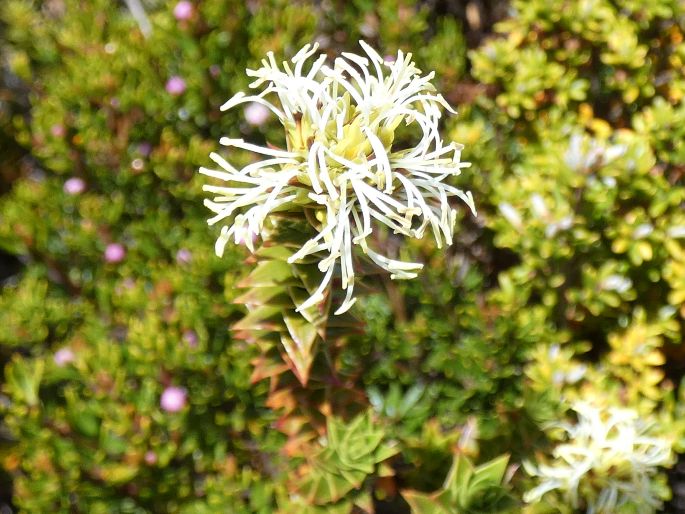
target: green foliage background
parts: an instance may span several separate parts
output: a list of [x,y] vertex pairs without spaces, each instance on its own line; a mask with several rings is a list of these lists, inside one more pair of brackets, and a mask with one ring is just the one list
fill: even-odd
[[[373,1],[197,0],[191,20],[175,20],[172,2],[144,1],[153,29],[145,39],[125,4],[108,0],[3,0],[0,10],[3,79],[0,85],[0,247],[6,256],[0,293],[0,357],[3,361],[1,462],[16,510],[29,513],[404,512],[573,512],[552,495],[543,505],[523,506],[521,496],[533,483],[517,466],[550,450],[544,423],[562,418],[575,397],[629,407],[658,422],[658,432],[681,449],[683,400],[679,390],[685,359],[681,344],[685,317],[685,6],[676,0],[514,0],[507,18],[491,26],[501,10],[490,4],[388,0]],[[246,268],[240,249],[218,260],[202,202],[202,178],[195,173],[222,135],[237,134],[254,141],[280,141],[277,122],[251,127],[239,111],[220,114],[217,107],[249,82],[244,72],[270,50],[283,59],[315,39],[332,55],[357,48],[361,37],[385,54],[411,50],[420,68],[436,71],[437,86],[460,113],[445,120],[444,135],[465,145],[463,158],[473,162],[458,185],[473,192],[479,212],[475,220],[464,212],[454,246],[445,253],[421,242],[408,249],[427,263],[419,279],[405,283],[381,282],[358,310],[366,322],[365,332],[339,348],[334,365],[349,397],[343,407],[319,401],[320,390],[273,389],[268,380],[251,380],[258,349],[232,338],[227,327],[241,317],[235,286]],[[160,395],[170,384],[187,389],[188,405],[176,414],[160,409]],[[102,253],[112,241],[127,247],[123,263],[106,263]],[[177,97],[164,90],[168,78],[181,75],[188,88]],[[69,177],[82,177],[88,188],[71,196],[62,188]],[[73,350],[74,361],[61,367],[53,357],[62,348]],[[304,400],[318,408],[318,423],[302,407]],[[663,476],[657,480],[663,499],[670,495]]]

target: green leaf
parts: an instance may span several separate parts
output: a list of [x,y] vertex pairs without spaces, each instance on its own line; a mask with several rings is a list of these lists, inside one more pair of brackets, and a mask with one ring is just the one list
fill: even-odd
[[382,445],[376,450],[375,457],[376,462],[382,462],[399,453],[399,449],[395,446],[387,445]]
[[[328,325],[326,324],[330,321],[327,318],[328,310],[320,308],[320,305],[315,305],[311,307],[300,311],[300,315],[311,324],[317,327],[317,331],[322,339],[326,336],[325,331]],[[301,287],[295,287],[291,286],[287,288],[290,296],[292,305],[297,306],[301,305],[309,298],[309,294]]]
[[453,500],[464,497],[468,490],[470,481],[474,471],[473,467],[468,458],[461,454],[459,454],[454,457],[453,463],[444,483],[443,488],[448,494],[449,498]]
[[328,473],[316,473],[303,483],[300,488],[300,493],[306,498],[308,502],[321,505],[335,502],[340,499],[353,489],[361,484],[361,482],[352,483],[342,476]]
[[471,481],[471,488],[477,487],[479,484],[484,483],[499,485],[502,481],[506,472],[507,467],[509,460],[509,455],[503,455],[476,468],[473,479]]
[[449,511],[437,500],[431,495],[415,491],[403,491],[402,496],[407,502],[410,505],[412,514],[455,514]]
[[233,300],[233,303],[238,304],[259,306],[268,304],[273,306],[288,307],[292,307],[293,303],[284,286],[275,286],[273,287],[257,287],[251,288]]
[[138,468],[132,465],[122,464],[116,463],[118,464],[110,464],[102,468],[102,475],[104,479],[113,484],[122,484],[130,481],[134,478],[138,471]]
[[262,245],[254,254],[266,260],[267,259],[282,261],[285,261],[292,256],[294,252],[289,249],[286,245],[278,244],[272,245]]
[[38,404],[39,400],[39,387],[43,376],[45,365],[44,361],[38,359],[26,360],[19,356],[15,356],[7,367],[5,374],[7,383],[8,391],[15,401],[24,402],[30,406],[34,406]]
[[316,342],[318,334],[315,326],[296,313],[283,313],[283,320],[288,331],[290,337],[284,334],[281,337],[282,343],[294,367],[293,371],[303,385],[307,384],[311,365],[315,356]]
[[279,306],[265,305],[253,308],[245,317],[233,325],[232,329],[237,331],[244,330],[264,330],[285,331],[286,327],[284,326],[281,314],[282,310]]
[[289,284],[298,284],[293,276],[293,269],[291,265],[284,261],[276,260],[267,260],[259,262],[253,271],[249,273],[247,277],[238,282],[237,287],[242,288],[265,287],[271,287]]
[[67,414],[67,418],[70,424],[80,433],[89,437],[96,437],[100,431],[101,420],[90,406],[80,406],[70,405]]

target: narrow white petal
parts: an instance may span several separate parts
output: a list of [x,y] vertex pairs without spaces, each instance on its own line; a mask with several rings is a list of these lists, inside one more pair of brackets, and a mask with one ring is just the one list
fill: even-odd
[[297,154],[290,152],[263,147],[246,142],[242,139],[234,139],[223,137],[219,141],[221,145],[241,148],[247,150],[264,155],[282,158],[293,158],[297,157]]

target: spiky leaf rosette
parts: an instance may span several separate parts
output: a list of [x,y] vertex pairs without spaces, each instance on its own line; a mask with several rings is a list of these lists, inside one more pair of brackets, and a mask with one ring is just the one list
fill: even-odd
[[411,507],[414,514],[465,514],[508,512],[514,502],[505,489],[507,465],[509,461],[509,455],[503,455],[475,468],[466,456],[458,454],[453,457],[452,465],[441,489],[433,493],[406,490],[401,493]]
[[370,411],[357,416],[347,423],[340,419],[332,416],[328,418],[326,434],[323,444],[316,444],[301,469],[293,489],[298,492],[282,502],[281,509],[282,514],[298,512],[371,512],[368,478],[388,476],[392,475],[392,469],[384,462],[399,452],[393,445],[385,441],[386,435],[382,428],[374,425]]
[[[221,138],[222,145],[249,151],[264,157],[238,170],[216,153],[210,156],[220,169],[201,168],[201,173],[226,182],[222,185],[207,185],[203,188],[216,196],[204,203],[214,214],[208,224],[223,224],[215,249],[220,256],[230,239],[255,251],[255,239],[261,237],[264,244],[256,254],[257,268],[242,282],[244,287],[267,289],[258,293],[248,292],[244,299],[251,312],[237,327],[242,330],[277,331],[296,375],[305,384],[315,355],[316,339],[328,339],[333,322],[328,312],[332,305],[337,316],[345,314],[355,302],[354,287],[362,265],[356,256],[399,279],[413,278],[422,265],[397,259],[371,247],[370,236],[376,231],[387,228],[404,237],[420,238],[430,230],[438,246],[451,243],[457,215],[448,198],[459,197],[475,213],[472,195],[446,183],[470,163],[460,162],[461,146],[455,143],[444,144],[438,131],[442,110],[451,109],[430,83],[433,73],[423,76],[408,56],[399,51],[394,61],[385,61],[364,42],[360,42],[368,57],[345,53],[329,68],[324,54],[312,59],[318,47],[307,45],[280,68],[271,52],[260,68],[246,72],[256,80],[249,86],[262,91],[252,96],[239,92],[221,108],[225,110],[240,104],[254,102],[264,105],[276,115],[285,129],[285,149],[251,144],[240,139]],[[344,299],[333,302],[331,289],[344,291]],[[403,131],[416,136],[409,146],[398,133]],[[278,296],[285,288],[287,296]],[[339,280],[340,288],[332,287]]]

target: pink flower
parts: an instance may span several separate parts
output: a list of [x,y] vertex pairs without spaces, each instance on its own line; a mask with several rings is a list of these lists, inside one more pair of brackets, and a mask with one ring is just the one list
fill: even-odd
[[157,461],[157,457],[156,453],[150,450],[145,453],[144,459],[147,465],[154,465]]
[[65,181],[63,188],[64,192],[70,195],[77,195],[81,193],[85,190],[86,186],[85,182],[80,178],[76,177],[72,177]]
[[173,413],[181,411],[186,406],[187,400],[187,393],[185,389],[177,386],[168,386],[163,392],[160,399],[160,405],[162,409],[168,412]]
[[122,244],[116,243],[112,243],[107,245],[104,255],[106,262],[111,263],[117,263],[122,262],[126,255],[126,249]]
[[193,14],[193,6],[191,2],[184,0],[177,3],[173,10],[173,14],[176,19],[180,21],[187,20],[191,18]]
[[186,84],[183,78],[179,76],[172,76],[167,82],[165,88],[168,93],[174,96],[180,95],[184,93],[186,89]]
[[63,125],[59,124],[55,124],[54,126],[53,124],[50,130],[51,134],[55,137],[63,137],[66,133],[66,131]]
[[152,150],[152,145],[148,142],[143,142],[138,145],[138,152],[145,157],[149,156]]
[[182,264],[186,264],[190,263],[192,259],[192,255],[190,251],[188,249],[182,248],[183,249],[179,249],[176,255],[176,259],[177,263]]
[[245,108],[244,112],[246,121],[250,124],[254,126],[261,126],[267,121],[270,116],[270,112],[268,108],[258,103],[251,103]]
[[192,330],[186,330],[183,334],[183,340],[187,343],[190,348],[196,348],[198,344],[198,338],[196,333]]
[[63,367],[70,363],[74,361],[75,357],[74,352],[69,348],[65,347],[60,349],[55,353],[53,357],[55,364],[59,367]]

